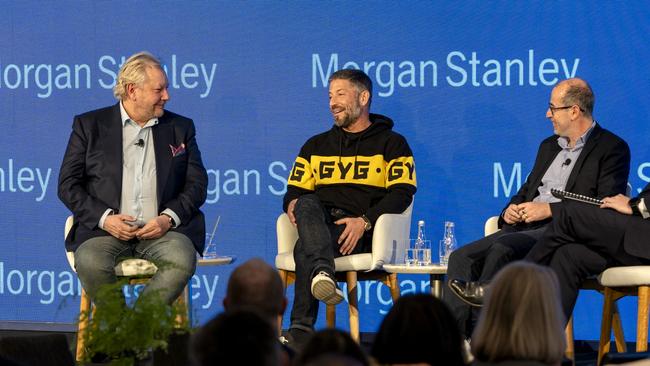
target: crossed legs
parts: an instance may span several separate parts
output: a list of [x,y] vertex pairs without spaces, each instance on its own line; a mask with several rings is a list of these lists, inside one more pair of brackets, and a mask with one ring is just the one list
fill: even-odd
[[[504,226],[502,230],[466,245],[452,252],[449,261],[447,275],[448,279],[469,282],[475,281],[484,282],[490,281],[497,272],[505,265],[515,260],[522,259],[542,235],[546,226],[530,230],[520,230],[511,226]],[[456,297],[449,288],[445,288],[443,298],[456,317],[461,333],[469,339],[478,315],[478,311]]]

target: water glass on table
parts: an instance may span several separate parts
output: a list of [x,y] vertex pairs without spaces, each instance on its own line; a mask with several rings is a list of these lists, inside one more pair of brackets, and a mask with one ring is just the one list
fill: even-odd
[[203,257],[204,259],[208,259],[217,258],[218,256],[216,249],[216,243],[212,242],[214,234],[206,233],[206,243],[204,248]]
[[449,246],[446,241],[447,240],[443,239],[439,241],[439,264],[442,266],[447,266],[448,264],[449,256],[451,253],[450,249],[449,251]]
[[410,247],[406,249],[405,254],[405,264],[408,266],[412,266],[417,264],[417,253],[416,249],[410,248]]
[[405,264],[408,266],[425,266],[431,264],[431,240],[426,240],[419,242],[415,239],[411,239],[405,253]]

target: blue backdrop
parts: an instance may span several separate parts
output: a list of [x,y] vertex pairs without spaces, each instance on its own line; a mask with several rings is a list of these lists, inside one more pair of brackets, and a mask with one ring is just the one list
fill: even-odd
[[[552,2],[533,1],[395,2],[183,2],[167,1],[111,2],[65,1],[52,2],[4,1],[0,18],[0,179],[0,321],[72,323],[78,310],[80,285],[65,261],[62,230],[68,212],[55,195],[58,172],[74,114],[115,103],[111,91],[118,68],[126,56],[145,49],[160,57],[168,69],[171,99],[167,108],[195,119],[199,144],[210,176],[208,200],[203,208],[211,228],[218,216],[222,217],[215,238],[220,253],[237,255],[239,262],[257,255],[272,263],[276,252],[275,225],[290,166],[302,143],[310,136],[331,127],[326,81],[331,72],[344,67],[364,68],[375,82],[373,110],[393,117],[397,130],[408,138],[416,160],[419,184],[413,219],[426,219],[430,239],[441,238],[445,219],[455,221],[460,244],[481,237],[485,218],[498,213],[531,169],[538,143],[553,132],[545,113],[552,85],[575,74],[591,82],[597,97],[595,117],[602,125],[627,140],[632,150],[631,184],[635,193],[650,180],[650,156],[647,143],[650,76],[646,61],[649,57],[650,5],[642,2],[582,1]],[[220,310],[230,267],[200,267],[192,281],[196,319],[201,324]],[[388,290],[371,282],[360,286],[362,331],[374,332],[391,303]],[[575,313],[576,338],[597,339],[602,300],[599,295],[583,293]],[[628,339],[634,339],[634,302],[621,306]],[[403,277],[402,293],[427,290],[424,277]],[[339,316],[339,326],[347,327],[347,316]]]

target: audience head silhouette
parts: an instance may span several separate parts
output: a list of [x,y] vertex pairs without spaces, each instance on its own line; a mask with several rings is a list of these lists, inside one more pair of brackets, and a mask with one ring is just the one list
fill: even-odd
[[274,321],[276,317],[283,314],[287,304],[282,283],[277,271],[263,260],[258,258],[254,258],[244,263],[235,269],[231,274],[228,282],[227,291],[223,304],[226,311],[246,310],[256,312],[267,319]]
[[353,340],[349,334],[337,329],[325,329],[314,333],[304,347],[296,360],[296,364],[301,365],[313,364],[314,365],[355,365],[368,366],[369,362],[365,354],[358,344]]
[[279,364],[280,356],[279,349],[280,345],[274,328],[268,320],[253,312],[243,311],[223,312],[210,321],[195,333],[192,340],[191,353],[195,366],[228,365],[250,365],[275,366]]
[[486,302],[473,335],[471,344],[473,353],[478,361],[492,363],[510,360],[524,360],[535,361],[550,365],[557,365],[561,362],[565,348],[564,327],[565,320],[561,309],[557,277],[551,269],[527,262],[510,263],[498,273],[491,284],[487,295]]
[[427,363],[431,365],[444,365],[448,366],[463,365],[462,350],[462,339],[453,315],[442,301],[428,294],[419,294],[400,297],[384,319],[376,336],[372,349],[371,354],[379,364],[406,364]]

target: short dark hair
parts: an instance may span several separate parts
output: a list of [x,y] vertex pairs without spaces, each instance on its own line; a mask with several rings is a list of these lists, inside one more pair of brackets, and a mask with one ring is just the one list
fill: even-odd
[[368,106],[370,106],[372,99],[372,82],[366,73],[361,70],[355,69],[341,69],[332,74],[329,78],[328,82],[330,83],[334,80],[342,79],[347,80],[353,84],[357,89],[359,93],[365,90],[369,92]]
[[228,283],[226,296],[229,301],[227,311],[247,310],[256,312],[265,317],[270,318],[277,316],[283,313],[285,304],[284,289],[280,276],[276,270],[260,258],[253,258],[236,268],[231,274]]
[[267,320],[252,312],[239,311],[222,313],[207,323],[194,334],[191,341],[191,356],[196,366],[220,365],[253,365],[272,366],[277,365],[279,346],[276,332]]
[[569,83],[565,94],[563,100],[564,105],[570,106],[572,105],[576,105],[585,112],[586,116],[592,116],[595,101],[595,97],[592,89],[588,83],[583,80],[579,80],[582,82],[576,83]]
[[453,314],[442,301],[428,294],[418,294],[400,297],[384,318],[377,334],[370,354],[381,364],[406,363],[427,363],[433,365],[460,366],[464,365],[462,354],[462,339]]
[[360,366],[367,366],[370,364],[366,355],[358,343],[353,340],[349,334],[338,329],[325,329],[314,333],[304,347],[296,360],[296,364],[302,365],[306,365],[316,361],[322,356],[329,355],[335,355],[344,357],[348,357],[352,360],[356,361]]

